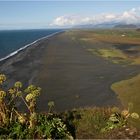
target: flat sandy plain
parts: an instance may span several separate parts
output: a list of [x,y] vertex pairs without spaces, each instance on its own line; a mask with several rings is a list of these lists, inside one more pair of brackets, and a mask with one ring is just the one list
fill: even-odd
[[[111,57],[106,58],[100,55],[95,50],[104,49],[115,47],[119,44],[119,47],[128,44],[136,46],[139,46],[140,42],[139,37],[132,38],[131,36],[126,39],[121,40],[123,32],[111,31],[101,33],[101,31],[87,30],[69,30],[51,37],[48,39],[44,39],[20,52],[16,55],[0,63],[0,71],[8,76],[10,84],[6,85],[11,86],[14,81],[22,81],[25,85],[32,84],[39,85],[42,89],[42,93],[38,101],[39,105],[38,111],[46,111],[48,101],[55,101],[55,111],[61,111],[68,110],[74,108],[80,107],[95,106],[117,106],[122,107],[122,103],[117,94],[111,89],[111,85],[116,82],[133,77],[140,73],[140,64],[133,65],[126,63],[113,63]],[[25,109],[19,101],[18,105],[23,109]],[[110,32],[114,32],[114,41]],[[118,40],[115,40],[118,36]]]

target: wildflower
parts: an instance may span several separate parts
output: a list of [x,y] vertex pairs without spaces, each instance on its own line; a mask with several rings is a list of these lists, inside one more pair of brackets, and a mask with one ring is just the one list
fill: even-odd
[[13,88],[9,89],[8,91],[10,94],[14,94],[15,93],[15,89],[11,89]]
[[0,98],[2,98],[2,99],[6,96],[6,92],[1,90],[0,93]]
[[37,114],[35,112],[31,114],[30,118],[31,120],[35,120],[37,118]]
[[0,92],[0,97],[5,97],[6,96],[6,92],[2,90]]
[[35,98],[36,97],[32,94],[30,93],[25,97],[27,98],[25,98],[27,102],[29,102]]
[[53,101],[49,101],[48,104],[49,107],[53,107],[54,106],[54,102]]
[[48,104],[49,109],[48,112],[51,113],[51,111],[54,106],[54,102],[53,101],[49,101]]
[[17,88],[22,88],[22,83],[19,81],[18,81],[13,85]]
[[0,84],[4,84],[2,83],[6,80],[6,76],[4,74],[0,74]]
[[36,90],[41,91],[41,88],[39,87],[36,88],[38,89]]
[[109,121],[114,122],[114,123],[119,122],[119,120],[115,114],[112,114],[109,119]]
[[21,96],[22,95],[22,91],[18,91],[16,94],[17,96]]
[[30,93],[34,95],[36,97],[40,95],[41,89],[40,87],[37,87],[33,85],[28,86],[25,90],[25,93],[29,93],[28,94]]
[[29,92],[30,92],[36,89],[37,88],[33,85],[29,85],[31,86],[27,86],[29,87],[27,88]]
[[25,116],[21,116],[21,114],[18,118],[19,122],[22,124],[24,124],[26,121],[24,117]]
[[34,89],[31,93],[35,96],[39,96],[40,94],[40,92],[37,88],[35,91]]
[[123,110],[121,113],[122,116],[126,118],[130,117],[128,116],[130,115],[128,110]]
[[134,113],[131,114],[131,117],[134,119],[139,119],[139,114],[134,112]]

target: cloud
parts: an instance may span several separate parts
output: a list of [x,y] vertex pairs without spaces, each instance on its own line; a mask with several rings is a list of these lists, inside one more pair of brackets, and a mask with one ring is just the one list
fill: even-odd
[[93,25],[100,24],[106,22],[117,22],[129,24],[140,24],[140,7],[138,8],[133,8],[120,14],[110,13],[105,13],[97,15],[89,16],[73,15],[68,15],[60,16],[53,20],[51,24],[49,25],[52,26],[65,26],[63,27],[72,26],[78,25],[93,24]]
[[90,17],[83,17],[76,15],[69,15],[71,16],[68,15],[66,16],[61,16],[56,18],[50,25],[63,26],[76,25],[80,23],[84,24],[85,23],[89,23],[91,19]]
[[122,21],[128,24],[136,24],[140,23],[140,8],[134,8],[128,11],[125,11],[120,17],[120,21]]

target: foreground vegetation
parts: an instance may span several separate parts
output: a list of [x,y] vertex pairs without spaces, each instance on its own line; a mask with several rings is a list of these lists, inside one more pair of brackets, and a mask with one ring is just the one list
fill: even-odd
[[[67,130],[66,126],[60,118],[54,115],[50,112],[52,107],[54,106],[54,102],[50,102],[48,103],[49,107],[49,111],[48,114],[37,114],[36,111],[36,100],[40,94],[41,90],[40,88],[33,85],[28,86],[27,88],[23,90],[21,81],[16,82],[13,87],[12,87],[6,91],[3,88],[3,84],[6,80],[6,76],[2,74],[0,74],[0,83],[1,87],[0,92],[0,139],[6,139],[10,138],[15,139],[32,139],[36,138],[41,139],[48,138],[53,139],[70,138],[71,136],[69,132]],[[18,109],[16,105],[16,104],[19,99],[21,99],[24,104],[27,107],[28,113],[21,113]]]
[[[88,138],[139,138],[140,135],[138,130],[134,127],[129,119],[134,120],[139,120],[139,114],[130,111],[130,106],[125,110],[121,110],[117,107],[99,108],[94,107],[92,108],[85,108],[75,109],[61,113],[53,113],[52,110],[54,106],[54,102],[48,102],[49,109],[47,113],[36,113],[36,101],[41,92],[41,88],[31,85],[24,89],[21,82],[16,82],[13,87],[7,90],[3,89],[6,78],[4,74],[0,74],[0,83],[1,87],[0,92],[0,139],[10,139],[8,138],[17,139],[59,139]],[[28,111],[25,114],[19,111],[16,105],[18,99],[21,99],[26,106]],[[115,131],[119,132],[114,134],[114,130]]]
[[[104,108],[91,107],[89,108],[85,108],[77,109],[61,114],[62,117],[64,117],[65,122],[69,122],[66,124],[70,124],[75,127],[70,127],[71,129],[69,130],[74,130],[70,133],[74,134],[75,137],[80,139],[101,138],[116,138],[140,138],[140,131],[133,126],[129,120],[130,119],[136,120],[140,118],[139,117],[137,113],[131,113],[127,110],[122,110],[122,111],[116,107],[114,107],[108,108],[110,107]],[[75,133],[72,132],[75,130]]]
[[[140,105],[139,101],[140,95],[139,93],[140,89],[139,83],[140,85],[140,75],[138,75],[130,79],[120,81],[113,84],[112,85],[111,87],[114,92],[118,95],[118,97],[121,101],[124,107],[125,105],[125,107],[128,106],[128,103],[131,107],[131,111],[134,111],[140,114]],[[132,123],[135,123],[136,126],[140,128],[140,120],[135,121]]]

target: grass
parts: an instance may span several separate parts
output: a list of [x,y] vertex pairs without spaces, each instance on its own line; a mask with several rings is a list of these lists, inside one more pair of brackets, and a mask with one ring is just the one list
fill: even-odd
[[[129,30],[127,29],[125,30],[121,29],[123,30],[115,29],[105,29],[107,30],[103,29],[102,30],[100,29],[95,29],[91,30],[74,30],[67,32],[68,34],[73,36],[80,37],[80,40],[91,42],[98,41],[96,40],[109,43],[113,43],[130,44],[140,45],[140,39],[139,41],[140,36],[140,32],[137,31],[133,29]],[[126,36],[121,36],[124,35]]]
[[[97,41],[101,41],[110,43],[114,43],[131,44],[140,45],[140,39],[139,41],[140,36],[140,32],[137,31],[133,29],[131,30],[125,29],[127,30],[111,29],[103,29],[105,30],[97,29],[84,30],[80,29],[82,30],[70,30],[64,33],[70,36],[74,36],[75,37],[80,39],[78,40],[92,42]],[[126,36],[123,36],[124,35]]]
[[[115,138],[131,138],[128,132],[125,135],[125,130],[126,128],[131,126],[131,123],[129,123],[128,124],[127,119],[120,114],[121,112],[122,111],[118,109],[120,108],[114,107],[108,107],[104,108],[94,107],[85,107],[87,108],[82,108],[76,109],[69,111],[65,112],[62,114],[61,115],[62,119],[67,125],[69,129],[67,130],[73,134],[74,138],[81,139],[90,139]],[[122,134],[122,136],[118,137],[118,133],[121,132]],[[134,135],[136,136],[133,135],[133,139],[135,136],[135,138],[138,136]],[[114,132],[115,130],[115,134]]]
[[[107,29],[109,30],[101,29],[103,30],[99,29],[98,30],[94,29],[95,30],[76,30],[68,31],[67,34],[71,35],[73,39],[74,38],[82,44],[86,44],[87,43],[95,45],[95,43],[101,43],[101,42],[109,45],[111,47],[105,47],[103,46],[99,48],[93,47],[95,48],[88,48],[88,51],[93,52],[91,53],[96,54],[114,63],[119,64],[124,64],[139,65],[140,63],[140,32],[137,31],[133,29],[121,29],[123,30],[115,29]],[[125,49],[125,45],[129,46],[132,48]],[[121,47],[122,48],[118,48],[114,45],[120,45]],[[123,48],[124,46],[124,50]]]
[[[137,65],[139,65],[140,63],[140,56],[134,56],[126,54],[126,53],[119,49],[116,49],[112,47],[113,48],[99,49],[88,49],[88,51],[92,52],[92,53],[100,56],[110,61],[110,59],[113,63],[122,64]],[[134,49],[132,50],[128,50],[131,51],[135,51]],[[140,52],[140,50],[136,50],[139,52]]]
[[114,63],[130,63],[131,61],[122,51],[114,48],[110,48],[108,49],[88,49],[89,51],[102,57],[108,60],[110,60]]
[[[111,89],[117,94],[119,99],[121,100],[122,104],[126,107],[131,103],[133,106],[131,110],[133,112],[137,112],[140,116],[140,100],[139,102],[140,96],[140,74],[132,78],[127,80],[123,80],[119,82],[117,82],[113,84],[112,83]],[[135,123],[139,124],[138,125],[136,125],[140,127],[140,119],[139,122],[134,123],[137,124]]]
[[[86,32],[80,39],[81,42],[84,42],[94,44],[97,42],[108,43],[109,45],[109,47],[105,47],[103,46],[99,48],[97,48],[95,47],[87,50],[102,57],[112,61],[114,63],[118,63],[135,65],[139,65],[140,63],[140,42],[139,38],[140,36],[140,32],[138,32],[134,30],[115,30],[111,29],[113,30],[102,30],[86,31]],[[125,45],[129,46],[132,48],[125,49]],[[121,47],[122,48],[118,48],[114,45],[120,45]],[[79,33],[80,35],[80,30]],[[121,35],[126,35],[124,36]],[[74,35],[74,32],[73,33]]]
[[[101,129],[106,127],[107,122],[107,118],[109,118],[110,110],[108,109],[105,110],[96,108],[90,108],[86,109],[80,109],[79,112],[81,115],[81,119],[79,120],[77,120],[76,125],[77,127],[76,134],[78,138],[83,138],[98,137],[98,136],[101,132]],[[82,136],[81,134],[82,131]],[[87,133],[88,131],[88,135]]]
[[114,113],[111,110],[111,108],[104,108],[90,107],[86,108],[81,108],[72,110],[68,112],[66,112],[60,115],[66,120],[67,117],[67,124],[71,121],[71,123],[70,124],[74,126],[75,130],[74,135],[76,136],[74,137],[80,139],[97,138],[101,137],[100,138],[104,136],[104,134],[101,130],[106,127],[107,127],[107,123],[111,114]]

